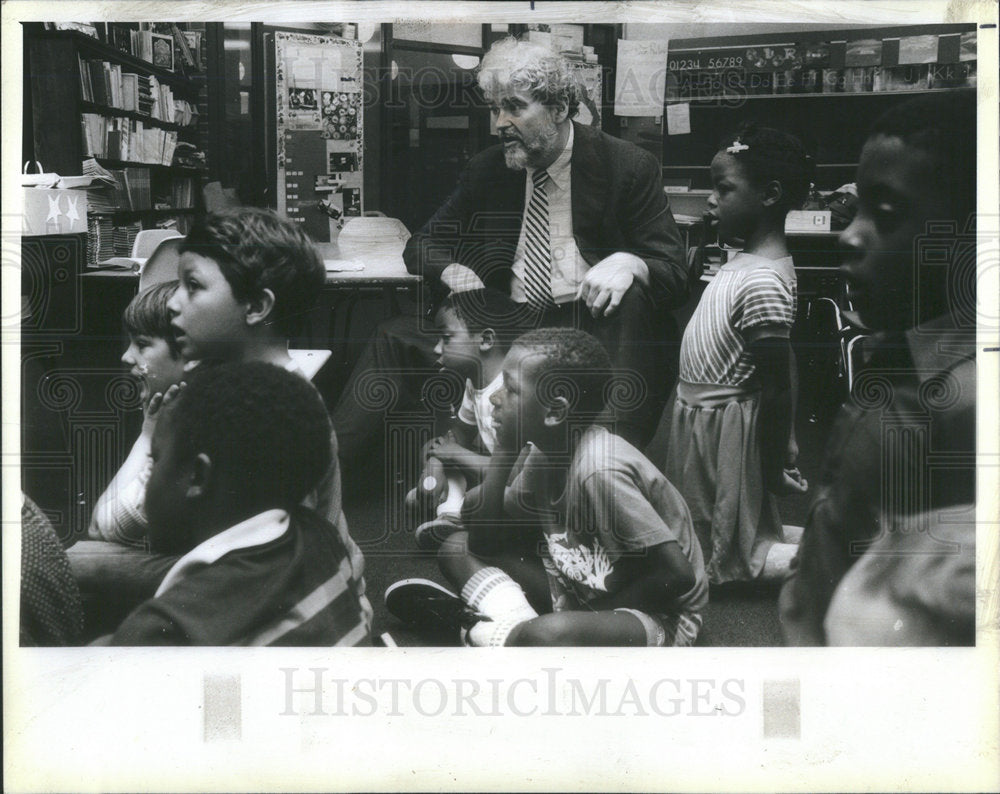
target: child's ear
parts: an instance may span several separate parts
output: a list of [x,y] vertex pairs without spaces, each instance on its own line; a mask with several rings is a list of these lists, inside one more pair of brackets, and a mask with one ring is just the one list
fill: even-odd
[[544,421],[545,426],[550,427],[554,427],[563,423],[568,419],[569,413],[569,402],[564,396],[560,395],[552,398],[552,402],[546,409]]
[[481,352],[487,352],[495,346],[496,342],[496,334],[494,330],[490,328],[485,328],[481,333],[479,348]]
[[250,300],[247,305],[246,321],[249,326],[257,325],[266,322],[270,316],[275,306],[275,297],[273,292],[269,289],[265,288],[255,298]]
[[190,499],[199,499],[207,493],[211,485],[214,474],[213,464],[207,454],[199,453],[192,461],[186,496]]
[[783,189],[781,183],[777,180],[771,180],[764,185],[761,195],[764,206],[773,206],[779,202],[783,195]]

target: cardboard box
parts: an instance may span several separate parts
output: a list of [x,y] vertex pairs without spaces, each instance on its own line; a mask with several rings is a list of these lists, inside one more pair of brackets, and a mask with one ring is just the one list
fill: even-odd
[[35,236],[55,234],[86,233],[88,204],[86,192],[82,190],[28,187],[23,189],[24,197],[24,205],[22,221],[22,234],[26,236]]

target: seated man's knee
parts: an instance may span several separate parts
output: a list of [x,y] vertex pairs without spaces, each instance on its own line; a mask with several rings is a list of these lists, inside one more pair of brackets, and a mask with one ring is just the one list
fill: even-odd
[[646,311],[651,311],[653,307],[652,294],[648,287],[637,281],[633,281],[632,285],[625,292],[619,305],[619,310]]

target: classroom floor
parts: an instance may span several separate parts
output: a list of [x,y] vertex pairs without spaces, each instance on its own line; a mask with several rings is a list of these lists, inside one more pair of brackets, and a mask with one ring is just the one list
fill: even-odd
[[[457,637],[435,636],[419,633],[400,623],[385,610],[383,596],[385,589],[400,578],[426,577],[445,585],[432,554],[418,550],[409,529],[387,520],[384,499],[374,497],[375,488],[353,488],[345,492],[345,508],[352,535],[365,551],[368,594],[375,611],[375,635],[388,632],[399,646],[434,645],[458,645]],[[756,647],[780,646],[782,642],[777,613],[778,585],[772,584],[734,584],[713,588],[698,646]],[[805,415],[798,418],[798,437],[801,453],[799,468],[810,483],[816,482],[826,433],[823,425]],[[810,495],[782,498],[779,503],[783,524],[803,525]],[[652,461],[662,468],[666,452],[666,420],[646,452]]]

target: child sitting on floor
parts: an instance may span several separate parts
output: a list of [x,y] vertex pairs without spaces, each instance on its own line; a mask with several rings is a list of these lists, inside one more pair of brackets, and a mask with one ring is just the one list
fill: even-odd
[[306,380],[279,367],[254,361],[195,370],[158,420],[152,442],[153,464],[144,497],[153,551],[181,556],[170,568],[154,596],[130,614],[111,639],[112,645],[246,645],[349,646],[371,644],[362,585],[354,573],[346,549],[334,526],[299,503],[328,469],[331,457],[329,420],[318,392]]
[[384,595],[388,610],[403,621],[466,629],[465,643],[476,646],[527,645],[690,645],[696,639],[708,596],[702,557],[685,503],[663,475],[632,445],[594,422],[603,408],[612,370],[607,351],[590,335],[574,329],[540,329],[518,338],[504,359],[502,388],[493,396],[497,443],[483,485],[467,496],[462,518],[469,531],[453,534],[439,550],[440,569],[461,594],[461,598],[431,581],[413,579],[393,584]]
[[[288,353],[288,339],[312,307],[325,281],[325,269],[313,244],[299,227],[267,210],[245,208],[231,212],[207,215],[196,223],[182,245],[179,267],[179,286],[168,302],[175,338],[182,355],[189,360],[218,363],[259,361],[274,364],[306,376]],[[177,558],[95,541],[82,541],[67,549],[72,568],[86,598],[102,603],[105,609],[132,607],[152,595]],[[335,526],[347,551],[355,579],[363,583],[363,556],[350,536],[341,507],[340,475],[335,434],[327,434],[332,453],[328,468],[304,502]]]
[[793,362],[789,339],[796,312],[796,276],[783,231],[788,211],[801,205],[808,192],[810,162],[800,142],[790,134],[749,124],[725,142],[710,164],[713,192],[707,205],[721,242],[742,250],[723,266],[708,285],[684,333],[680,353],[680,371],[670,429],[666,477],[679,488],[689,508],[712,584],[784,576],[797,546],[785,537],[774,494],[805,492],[806,485],[795,468]]
[[123,326],[129,338],[129,345],[120,360],[131,368],[129,373],[139,381],[144,414],[142,429],[127,458],[95,505],[88,531],[90,539],[108,541],[141,548],[147,548],[146,520],[143,508],[143,499],[150,468],[149,447],[156,416],[170,387],[182,382],[185,363],[171,328],[171,317],[167,305],[179,285],[173,280],[151,286],[132,299],[123,315]]
[[452,294],[441,303],[434,320],[440,331],[440,339],[434,351],[439,366],[465,379],[465,388],[461,405],[448,431],[443,435],[433,439],[425,446],[423,466],[418,486],[407,494],[407,505],[418,510],[433,510],[435,517],[420,524],[415,530],[415,540],[422,549],[437,549],[446,536],[461,528],[460,512],[468,486],[480,482],[495,445],[496,437],[492,422],[493,408],[491,397],[502,385],[501,366],[511,340],[518,335],[515,330],[522,308],[501,292],[491,289],[476,289]]

